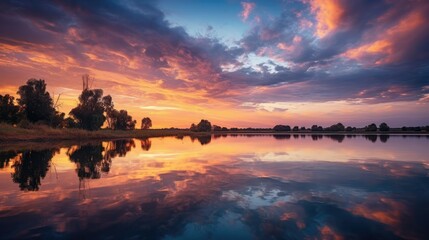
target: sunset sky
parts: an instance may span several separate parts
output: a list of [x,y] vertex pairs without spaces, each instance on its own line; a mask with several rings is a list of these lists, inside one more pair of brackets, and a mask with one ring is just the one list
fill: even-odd
[[95,79],[90,84],[92,88],[101,88],[112,96],[117,109],[126,109],[138,121],[149,115],[155,128],[168,127],[187,127],[203,118],[208,119],[214,124],[230,127],[272,127],[277,124],[299,125],[309,127],[313,124],[328,126],[338,122],[359,127],[374,122],[378,124],[384,121],[394,127],[429,124],[429,0],[329,0],[237,1],[233,0],[199,1],[195,0],[101,1],[16,1],[2,0],[0,4],[0,94],[16,94],[17,88],[31,78],[46,79],[48,91],[56,97],[60,94],[60,111],[67,113],[76,105],[78,96],[82,90],[82,74],[89,74]]

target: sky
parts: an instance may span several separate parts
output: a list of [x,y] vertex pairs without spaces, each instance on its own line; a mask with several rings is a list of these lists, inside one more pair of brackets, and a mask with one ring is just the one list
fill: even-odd
[[82,89],[82,74],[91,74],[90,88],[102,88],[105,95],[110,94],[117,109],[126,109],[138,122],[144,117],[151,117],[154,128],[173,127],[187,127],[206,118],[214,124],[229,127],[272,127],[277,124],[297,125],[309,127],[314,124],[329,126],[338,122],[358,127],[385,122],[394,127],[429,124],[429,0],[295,0],[243,1],[227,0],[205,1],[187,0],[107,1],[32,1],[0,0],[0,94],[16,94],[17,88],[31,78],[44,79],[48,85],[48,90],[55,99],[59,98],[59,110],[68,113],[78,102],[78,97]]

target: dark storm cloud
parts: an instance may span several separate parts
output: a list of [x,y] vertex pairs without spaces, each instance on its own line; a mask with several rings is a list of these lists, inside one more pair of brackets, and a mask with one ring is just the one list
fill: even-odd
[[[286,83],[292,84],[287,88],[274,88],[266,92],[271,95],[252,96],[260,101],[280,100],[287,101],[319,101],[353,99],[359,99],[368,103],[416,100],[421,99],[427,92],[429,81],[429,53],[428,49],[429,33],[428,25],[429,17],[423,13],[429,9],[429,4],[421,1],[394,2],[378,1],[312,1],[308,2],[290,1],[285,3],[284,10],[278,18],[255,25],[242,40],[241,44],[248,53],[270,48],[269,55],[282,59],[290,65],[307,66],[298,70],[279,71],[273,74],[247,72],[248,80],[256,85],[276,85]],[[300,94],[293,93],[296,89],[294,83],[306,84],[306,88],[299,88]]]

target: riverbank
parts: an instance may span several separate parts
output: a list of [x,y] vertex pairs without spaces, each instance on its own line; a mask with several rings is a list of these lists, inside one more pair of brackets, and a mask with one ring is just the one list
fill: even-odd
[[0,124],[0,144],[4,143],[19,142],[34,142],[36,141],[43,142],[69,140],[85,141],[86,140],[107,140],[131,138],[165,137],[170,136],[182,137],[187,136],[206,136],[212,134],[218,135],[229,134],[243,134],[247,135],[270,134],[308,134],[317,135],[321,134],[338,135],[363,135],[386,134],[403,134],[424,135],[428,135],[429,133],[423,131],[419,132],[405,131],[373,132],[362,132],[358,131],[354,132],[329,132],[325,131],[315,132],[307,131],[278,132],[268,129],[244,129],[215,132],[195,132],[185,129],[155,129],[143,130],[139,129],[123,131],[119,130],[109,130],[105,129],[96,131],[88,131],[80,129],[54,129],[43,125],[35,126],[29,129],[20,128],[5,124]]
[[208,135],[211,133],[193,132],[188,130],[172,129],[159,129],[139,130],[141,129],[123,131],[121,130],[109,130],[105,129],[96,131],[88,131],[80,129],[55,129],[45,126],[35,126],[30,129],[19,128],[4,124],[0,124],[0,144],[6,142],[39,141],[75,140],[91,140],[104,139],[109,140],[114,139],[137,138],[159,137],[174,136],[195,136]]

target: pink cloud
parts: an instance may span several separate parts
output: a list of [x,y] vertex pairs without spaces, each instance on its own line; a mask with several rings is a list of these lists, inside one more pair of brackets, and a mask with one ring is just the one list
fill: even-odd
[[240,14],[241,17],[243,21],[246,21],[251,13],[255,7],[255,3],[245,2],[241,2],[242,8],[243,6],[243,10]]

